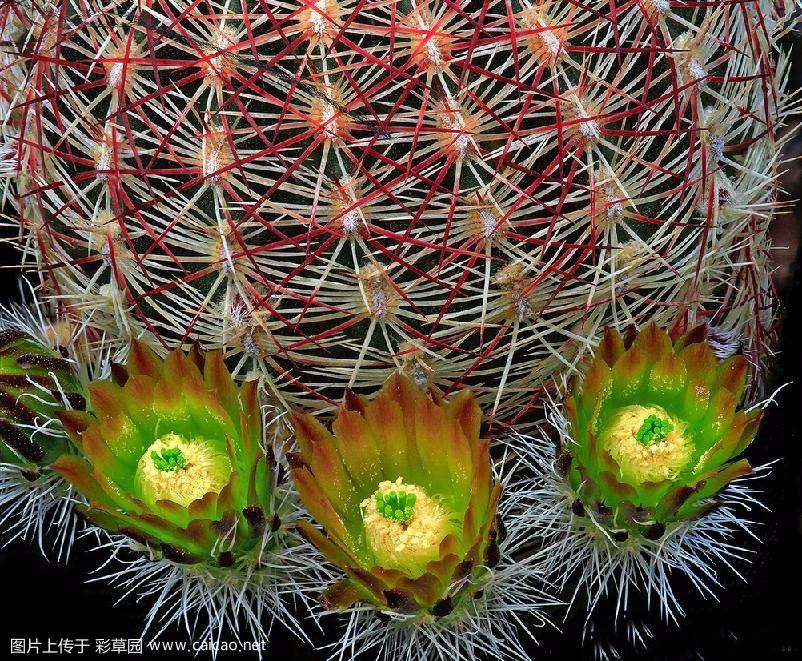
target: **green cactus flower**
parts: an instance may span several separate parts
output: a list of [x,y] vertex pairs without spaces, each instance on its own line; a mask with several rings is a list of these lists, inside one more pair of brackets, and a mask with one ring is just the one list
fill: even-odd
[[673,525],[703,516],[715,503],[714,497],[733,480],[752,471],[746,459],[735,460],[754,438],[761,418],[761,410],[745,411],[739,408],[747,377],[747,362],[740,354],[721,361],[714,356],[702,326],[674,339],[652,324],[626,342],[617,332],[608,329],[584,377],[578,380],[564,406],[574,443],[565,444],[556,464],[565,471],[576,499],[572,510],[581,517],[590,517],[618,542],[631,537],[660,538]]
[[92,414],[65,410],[59,415],[77,449],[77,455],[63,455],[52,465],[89,503],[79,508],[85,517],[100,527],[132,538],[178,563],[202,563],[214,567],[227,567],[240,560],[249,561],[262,552],[266,526],[277,525],[272,515],[271,467],[262,445],[263,428],[255,381],[236,387],[220,353],[172,351],[163,361],[141,343],[133,342],[126,366],[115,370],[115,380],[92,382],[89,387]]
[[394,375],[371,402],[350,394],[329,431],[310,415],[295,415],[295,428],[301,452],[290,456],[294,480],[304,505],[325,531],[303,521],[297,523],[301,533],[347,576],[326,590],[321,600],[325,608],[338,611],[363,602],[381,610],[432,619],[456,613],[486,586],[490,568],[498,562],[500,523],[496,513],[502,486],[492,478],[488,442],[479,438],[481,413],[471,393],[465,390],[448,402],[438,402],[402,375]]

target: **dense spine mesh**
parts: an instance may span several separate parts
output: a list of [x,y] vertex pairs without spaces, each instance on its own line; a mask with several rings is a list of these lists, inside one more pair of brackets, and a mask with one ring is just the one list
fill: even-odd
[[719,3],[646,0],[569,2],[493,1],[289,0],[285,1],[63,0],[49,5],[34,22],[26,43],[27,101],[17,108],[23,128],[18,179],[24,260],[43,274],[42,289],[96,329],[124,343],[133,335],[165,348],[198,340],[208,347],[224,347],[236,374],[258,373],[284,406],[330,407],[347,384],[360,391],[376,387],[396,368],[445,389],[473,386],[484,406],[502,420],[521,418],[540,387],[557,373],[570,372],[606,324],[672,323],[683,314],[733,334],[755,366],[762,367],[774,329],[767,228],[775,203],[782,120],[793,104],[781,89],[788,63],[778,48],[791,3],[746,0]]
[[25,99],[26,76],[29,62],[23,53],[26,47],[26,41],[38,16],[39,6],[27,0],[12,1],[6,0],[0,3],[0,191],[0,209],[16,210],[15,182],[19,163],[19,139],[22,123],[22,113],[20,109]]

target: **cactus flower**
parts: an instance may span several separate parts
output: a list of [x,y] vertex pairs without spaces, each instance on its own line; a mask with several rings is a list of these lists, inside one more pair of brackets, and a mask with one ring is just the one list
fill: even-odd
[[[748,369],[744,356],[717,357],[709,330],[702,325],[687,332],[665,332],[653,324],[624,336],[608,328],[584,374],[575,380],[561,408],[551,403],[546,407],[547,423],[537,435],[520,438],[520,450],[532,472],[528,489],[523,494],[533,544],[529,550],[570,605],[585,609],[585,632],[589,634],[610,615],[628,636],[637,631],[629,617],[636,601],[658,611],[664,620],[676,622],[683,613],[682,596],[676,589],[676,578],[683,578],[704,597],[714,596],[720,585],[719,570],[747,562],[750,551],[737,540],[757,538],[752,513],[762,507],[752,482],[766,475],[767,467],[752,468],[746,459],[738,458],[754,438],[761,418],[760,406],[741,409]],[[557,431],[560,443],[555,444],[548,427]]]
[[566,473],[577,498],[573,506],[574,514],[591,518],[620,542],[631,536],[658,539],[674,524],[703,516],[715,504],[714,497],[733,480],[752,471],[746,459],[735,460],[755,437],[762,411],[738,408],[744,393],[748,363],[741,354],[719,361],[708,343],[702,326],[673,339],[653,323],[628,341],[609,328],[586,373],[566,400],[565,411],[574,443],[565,444],[557,463]]
[[263,428],[255,382],[236,387],[219,353],[172,351],[163,361],[141,343],[133,342],[126,366],[115,371],[115,380],[93,382],[89,386],[92,414],[65,410],[59,415],[77,449],[77,454],[61,456],[52,466],[90,503],[80,509],[86,518],[103,529],[132,538],[178,563],[205,563],[212,567],[228,567],[261,552],[265,529],[271,522],[270,464],[261,445]]
[[327,609],[342,610],[360,601],[381,610],[426,617],[448,615],[473,599],[486,583],[488,571],[498,560],[500,521],[496,514],[502,486],[492,478],[488,442],[480,438],[481,412],[470,391],[463,391],[448,402],[439,402],[402,375],[394,375],[371,401],[349,394],[330,431],[310,415],[296,415],[295,425],[300,451],[290,457],[294,479],[303,503],[324,531],[303,520],[297,524],[302,534],[347,576],[327,589],[320,600]]

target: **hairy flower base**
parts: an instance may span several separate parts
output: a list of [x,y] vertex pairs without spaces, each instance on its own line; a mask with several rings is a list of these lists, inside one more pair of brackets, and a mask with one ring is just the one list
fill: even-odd
[[22,472],[16,464],[0,464],[0,528],[6,543],[17,539],[35,541],[43,555],[65,561],[69,559],[71,549],[80,521],[74,514],[73,509],[76,499],[81,500],[63,479],[54,473],[44,470],[35,475]]
[[[502,498],[503,490],[513,471],[508,464],[491,462],[488,442],[480,437],[481,413],[470,391],[460,392],[449,400],[443,400],[401,375],[392,376],[371,400],[348,394],[330,432],[311,416],[294,416],[295,428],[301,452],[289,456],[301,500],[324,530],[302,520],[297,524],[300,532],[334,566],[327,575],[317,574],[326,588],[319,602],[324,611],[339,611],[349,619],[340,642],[335,645],[340,653],[354,656],[370,651],[385,659],[473,658],[480,656],[515,659],[528,658],[520,635],[546,623],[541,610],[555,602],[542,592],[539,570],[532,558],[517,559],[517,553],[529,539],[527,515],[514,492]],[[405,507],[414,494],[411,516],[407,521],[388,518],[387,504],[400,505],[402,494]],[[384,504],[385,512],[379,512],[377,500]]]
[[85,533],[103,541],[97,547],[109,555],[102,564],[100,575],[91,580],[116,586],[126,597],[150,604],[143,626],[142,636],[149,635],[156,639],[178,626],[184,628],[195,641],[217,641],[232,633],[239,639],[260,645],[267,639],[274,622],[283,625],[303,640],[308,640],[289,603],[307,603],[309,588],[303,584],[303,571],[308,568],[308,552],[287,526],[275,531],[266,530],[260,544],[230,567],[223,567],[199,564],[188,565],[151,555],[151,550],[124,536],[112,535],[93,527]]
[[281,622],[303,638],[303,633],[282,598],[304,601],[310,590],[297,580],[307,568],[308,551],[301,556],[303,544],[294,529],[298,512],[293,494],[280,485],[277,471],[272,470],[275,449],[282,441],[278,422],[266,419],[272,408],[260,405],[255,382],[239,387],[233,382],[220,353],[174,351],[162,360],[143,344],[133,343],[125,366],[115,365],[114,379],[90,384],[91,414],[66,411],[59,415],[80,454],[61,457],[53,466],[89,501],[76,509],[90,523],[86,533],[102,540],[113,560],[123,563],[98,578],[119,586],[127,593],[153,600],[145,626],[159,634],[170,625],[181,623],[208,641],[219,640],[225,629],[258,644],[266,639],[273,620]]

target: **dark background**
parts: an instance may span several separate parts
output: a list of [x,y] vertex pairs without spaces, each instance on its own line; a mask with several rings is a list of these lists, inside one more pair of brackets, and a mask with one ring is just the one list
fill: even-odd
[[[775,251],[775,279],[781,299],[781,339],[769,388],[791,381],[779,398],[780,406],[769,408],[756,443],[752,445],[748,454],[754,466],[777,459],[772,477],[761,484],[770,513],[757,513],[763,544],[747,544],[755,551],[751,564],[738,567],[747,581],[743,582],[725,571],[719,602],[702,600],[680,579],[676,585],[688,614],[679,627],[663,627],[643,609],[630,615],[653,623],[654,637],[645,651],[619,646],[620,659],[683,660],[802,659],[802,382],[802,281],[798,249],[802,205],[797,201],[790,212],[774,220],[774,246],[788,249]],[[118,604],[119,592],[100,583],[86,583],[104,557],[79,544],[68,566],[47,561],[31,545],[14,542],[0,552],[0,657],[6,656],[10,638],[49,639],[137,638],[148,607],[129,598]],[[538,637],[542,645],[532,655],[541,659],[593,659],[591,644],[617,645],[621,635],[601,629],[582,645],[581,616],[560,624],[561,631],[542,632]],[[326,651],[316,652],[277,627],[265,657],[289,659],[327,659]],[[0,301],[16,299],[18,274],[13,267],[19,256],[10,243],[0,243]],[[800,161],[790,163],[784,179],[788,200],[799,199],[802,188]],[[790,146],[788,156],[797,158],[802,152],[802,141],[798,137]],[[0,236],[13,241],[17,230],[0,223]],[[802,61],[798,61],[792,87],[802,80]],[[182,631],[166,632],[166,639],[186,639]],[[331,636],[316,635],[316,643],[335,639]],[[163,654],[163,658],[179,658],[179,653]],[[252,652],[239,657],[256,658]],[[145,651],[144,658],[155,658]]]

